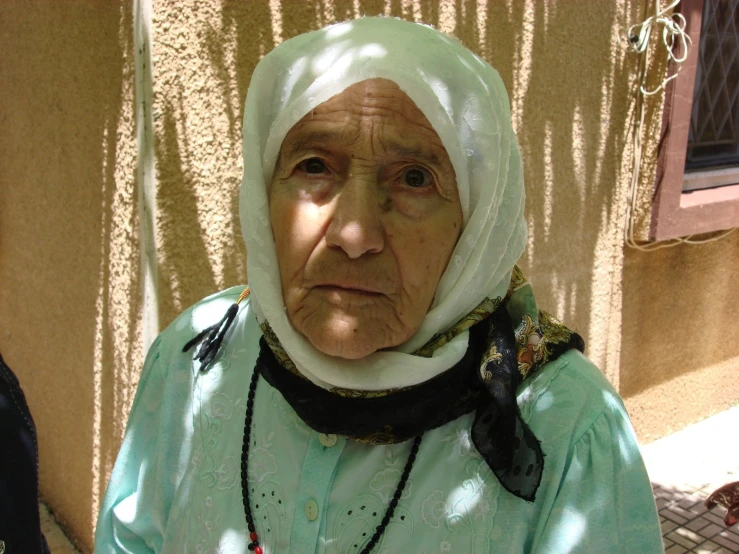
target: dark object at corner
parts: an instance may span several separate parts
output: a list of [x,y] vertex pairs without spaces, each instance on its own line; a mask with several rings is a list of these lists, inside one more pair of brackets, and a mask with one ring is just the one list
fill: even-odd
[[40,528],[38,485],[38,463],[36,429],[18,379],[0,356],[0,550],[7,554],[33,554],[37,553],[50,554],[49,548]]

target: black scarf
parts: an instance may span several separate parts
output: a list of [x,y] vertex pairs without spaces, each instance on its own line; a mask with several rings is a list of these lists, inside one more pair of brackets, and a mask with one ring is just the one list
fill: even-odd
[[[533,501],[542,476],[544,457],[539,442],[521,417],[516,398],[519,384],[572,347],[584,352],[584,340],[545,312],[538,310],[533,293],[520,270],[515,266],[509,291],[504,300],[485,299],[477,308],[450,330],[436,337],[416,355],[429,355],[456,334],[468,329],[470,333],[467,353],[452,368],[421,384],[376,395],[370,395],[338,390],[330,391],[317,386],[299,374],[265,321],[262,326],[264,335],[260,340],[260,352],[255,370],[280,392],[305,423],[318,432],[344,435],[354,440],[374,444],[386,444],[402,442],[448,423],[474,410],[475,416],[471,431],[473,444],[506,490],[527,501]],[[238,304],[250,294],[247,288],[221,321],[203,330],[182,349],[186,351],[199,343],[194,359],[201,362],[201,371],[206,371],[217,355],[238,310]]]
[[[265,380],[279,391],[304,422],[315,431],[341,435],[363,442],[381,444],[402,442],[454,420],[467,413],[476,411],[471,436],[473,443],[506,490],[528,501],[533,501],[540,482],[543,466],[543,455],[539,442],[521,417],[516,400],[516,392],[524,377],[520,371],[516,336],[504,304],[486,319],[471,327],[469,345],[465,356],[453,367],[428,381],[381,396],[355,397],[340,395],[320,387],[283,367],[262,336],[260,340],[260,351],[257,366]],[[572,347],[584,349],[580,336],[572,333],[568,341],[559,343],[545,361],[551,361]]]

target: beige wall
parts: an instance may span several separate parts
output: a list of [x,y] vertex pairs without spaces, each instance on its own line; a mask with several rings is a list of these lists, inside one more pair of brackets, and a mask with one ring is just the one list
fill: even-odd
[[[623,233],[633,158],[631,145],[636,57],[627,53],[621,32],[643,17],[641,1],[547,2],[327,0],[323,1],[154,0],[153,5],[153,67],[160,323],[163,327],[183,308],[218,289],[245,282],[245,255],[236,213],[241,169],[240,134],[243,103],[252,70],[262,55],[282,40],[336,20],[380,12],[424,21],[454,35],[497,67],[510,91],[514,119],[524,155],[531,237],[522,261],[543,305],[584,334],[590,354],[625,397],[638,432],[643,439],[655,438],[739,400],[738,381],[728,376],[739,368],[739,338],[732,311],[739,295],[730,278],[739,271],[739,236],[706,246],[687,246],[645,254],[623,248]],[[85,551],[91,551],[95,513],[120,441],[141,364],[141,295],[139,278],[132,2],[48,1],[0,3],[0,161],[0,350],[19,375],[39,429],[42,494]],[[643,184],[651,185],[661,97],[650,100]]]
[[642,440],[649,441],[727,408],[739,402],[739,326],[736,322],[739,290],[739,233],[735,233],[726,239],[703,245],[684,245],[648,253],[628,250],[625,257],[621,379],[620,393],[624,396],[628,410]]
[[73,536],[90,550],[93,500],[103,488],[117,450],[142,359],[137,338],[139,323],[138,249],[134,180],[136,154],[132,116],[133,99],[132,26],[130,2],[69,1],[0,2],[0,297],[0,351],[19,377],[38,428],[41,494]]

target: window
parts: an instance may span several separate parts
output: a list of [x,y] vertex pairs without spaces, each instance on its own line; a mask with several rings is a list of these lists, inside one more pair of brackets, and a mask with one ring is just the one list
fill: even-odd
[[655,241],[730,228],[739,226],[739,0],[682,0],[681,9],[687,23],[686,30],[694,43],[678,78],[671,82],[666,92],[663,132],[650,235]]

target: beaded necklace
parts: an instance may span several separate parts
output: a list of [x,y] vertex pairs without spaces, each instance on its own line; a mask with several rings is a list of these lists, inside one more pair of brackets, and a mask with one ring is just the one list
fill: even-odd
[[[241,474],[242,496],[250,542],[247,548],[256,554],[264,554],[259,542],[259,538],[254,524],[249,493],[248,472],[249,446],[251,438],[251,427],[255,394],[260,375],[258,366],[256,365],[251,381],[247,399],[247,403],[241,461]],[[414,440],[412,448],[397,487],[381,522],[376,528],[375,532],[362,550],[361,554],[369,554],[376,545],[384,533],[387,526],[394,513],[404,489],[416,458],[423,435],[417,435]]]

